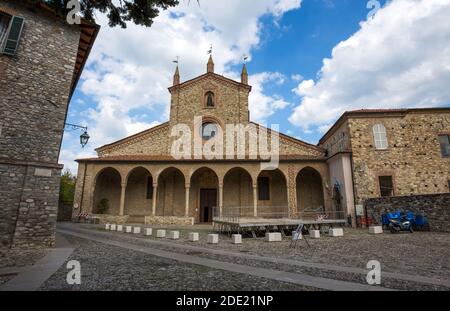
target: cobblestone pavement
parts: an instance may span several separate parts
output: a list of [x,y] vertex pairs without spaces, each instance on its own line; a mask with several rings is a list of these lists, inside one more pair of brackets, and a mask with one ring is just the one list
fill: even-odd
[[126,250],[122,248],[68,236],[66,237],[76,248],[68,260],[79,260],[81,265],[81,285],[68,285],[66,279],[68,271],[64,265],[50,278],[41,286],[40,290],[179,290],[214,290],[218,291],[235,290],[313,290],[316,289],[267,279],[228,272],[156,257],[135,251]]
[[[233,245],[228,237],[221,236],[219,245],[211,245],[206,243],[206,234],[209,232],[202,227],[198,230],[194,227],[190,231],[201,231],[201,241],[193,243],[187,241],[187,231],[181,227],[181,239],[177,241],[167,241],[166,246],[152,244],[152,247],[214,259],[218,259],[235,263],[300,273],[342,280],[365,283],[365,275],[295,266],[269,262],[264,262],[197,251],[172,247],[173,243],[184,245],[192,245],[220,250],[229,250],[235,253],[251,254],[279,258],[360,268],[365,270],[368,260],[376,259],[381,262],[383,271],[385,271],[438,278],[450,279],[449,257],[450,253],[450,234],[423,232],[417,232],[413,234],[399,234],[393,235],[389,233],[375,236],[367,234],[365,230],[346,229],[345,236],[341,238],[322,237],[318,240],[309,240],[312,248],[308,248],[304,242],[300,240],[298,248],[290,250],[288,238],[280,243],[268,243],[260,239],[247,238],[242,245]],[[442,286],[406,281],[383,278],[383,286],[397,289],[430,290],[449,289]],[[108,232],[116,239],[132,241],[148,246],[148,241],[162,241],[153,237],[147,237],[114,232]],[[71,228],[89,228],[92,234],[106,232],[98,227],[79,225]]]

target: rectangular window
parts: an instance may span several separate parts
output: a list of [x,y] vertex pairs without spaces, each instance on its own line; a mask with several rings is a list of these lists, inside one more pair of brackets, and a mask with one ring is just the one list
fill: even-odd
[[270,200],[270,192],[269,177],[259,177],[258,180],[258,200]]
[[11,18],[12,17],[8,15],[0,12],[0,47],[2,47],[7,35],[10,23]]
[[152,199],[153,197],[153,190],[154,192],[153,183],[153,178],[150,176],[148,176],[147,181],[147,191],[146,198],[148,199]]
[[392,176],[380,176],[379,179],[380,191],[380,195],[383,197],[389,197],[394,195],[393,181]]
[[383,150],[388,149],[388,145],[386,128],[385,128],[383,124],[377,124],[373,126],[373,134],[374,138],[375,148],[379,150]]
[[445,157],[450,156],[450,135],[439,135],[439,140],[441,148],[441,155]]

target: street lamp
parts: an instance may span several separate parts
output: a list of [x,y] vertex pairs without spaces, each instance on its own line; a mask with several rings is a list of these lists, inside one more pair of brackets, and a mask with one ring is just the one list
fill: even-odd
[[90,137],[87,132],[86,130],[81,136],[80,134],[80,143],[83,149],[85,146],[88,142]]
[[68,123],[66,123],[65,126],[65,130],[70,131],[76,130],[79,129],[84,130],[84,133],[80,135],[80,143],[83,149],[85,147],[88,142],[90,138],[89,134],[87,132],[87,127],[77,125]]

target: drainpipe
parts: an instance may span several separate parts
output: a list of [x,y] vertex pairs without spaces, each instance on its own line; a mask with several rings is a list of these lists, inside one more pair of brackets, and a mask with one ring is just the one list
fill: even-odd
[[355,227],[357,227],[357,223],[356,220],[357,216],[356,209],[357,202],[356,201],[356,191],[354,173],[354,168],[353,153],[351,153],[350,156],[351,163],[352,183],[353,192],[354,200],[354,207],[355,223]]
[[82,211],[84,195],[85,187],[85,183],[87,168],[87,162],[85,162],[84,165],[84,172],[82,186],[82,191],[80,201],[80,208],[79,213],[83,212]]

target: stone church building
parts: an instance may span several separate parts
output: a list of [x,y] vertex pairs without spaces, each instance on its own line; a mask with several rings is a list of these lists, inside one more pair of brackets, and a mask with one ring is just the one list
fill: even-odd
[[[448,192],[450,184],[450,108],[389,110],[365,110],[345,113],[325,135],[316,146],[266,128],[250,121],[248,99],[251,89],[245,64],[239,82],[214,73],[214,60],[210,57],[205,74],[182,83],[177,68],[169,91],[171,95],[170,118],[168,122],[96,149],[98,158],[78,159],[79,167],[75,194],[74,215],[82,213],[98,214],[102,222],[132,222],[170,224],[210,223],[214,216],[222,215],[267,218],[308,218],[324,215],[333,219],[344,219],[354,224],[359,205],[368,197]],[[205,155],[179,158],[172,153],[178,137],[176,127],[183,123],[194,136],[200,136],[200,146],[208,144],[224,133],[227,126],[239,124],[247,128],[256,128],[258,135],[265,131],[269,134],[259,142],[266,141],[273,151],[272,139],[277,138],[278,164],[274,167],[263,167],[268,158],[261,155],[261,150],[252,158],[249,146],[256,138],[248,134],[244,157],[222,155],[224,141],[215,144],[221,156],[206,159]],[[191,154],[196,150],[195,137],[192,146],[182,147],[184,154]],[[237,141],[232,141],[232,150],[239,149]]]

